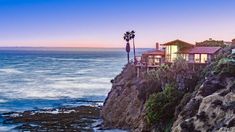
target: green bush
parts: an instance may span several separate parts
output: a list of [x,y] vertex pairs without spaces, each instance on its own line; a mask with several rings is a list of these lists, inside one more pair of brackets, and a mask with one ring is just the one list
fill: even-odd
[[232,59],[226,58],[222,58],[224,59],[220,59],[217,65],[215,66],[214,71],[215,74],[230,74],[234,75],[235,73],[235,61]]
[[162,108],[167,102],[168,101],[166,95],[162,92],[158,93],[157,94],[155,93],[150,96],[147,102],[147,119],[148,123],[150,123],[151,124],[157,122],[155,121],[160,121],[162,113],[163,113],[163,109]]
[[188,71],[189,69],[188,63],[182,56],[178,56],[174,61],[175,62],[171,65],[171,69],[174,69],[176,73],[183,71]]
[[149,124],[153,124],[159,122],[166,123],[173,119],[174,115],[174,109],[177,105],[182,97],[182,93],[179,92],[175,89],[174,84],[166,84],[164,91],[157,93],[152,94],[149,98],[146,103],[147,115],[147,120]]
[[167,65],[162,65],[156,70],[152,70],[147,73],[147,79],[148,79],[152,81],[156,81],[160,82],[165,76],[166,79],[166,75],[169,74],[170,70],[170,67]]

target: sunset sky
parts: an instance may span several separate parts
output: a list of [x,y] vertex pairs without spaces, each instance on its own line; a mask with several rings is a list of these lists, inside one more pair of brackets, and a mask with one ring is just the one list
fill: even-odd
[[137,47],[153,47],[155,42],[162,43],[176,39],[181,39],[192,43],[210,38],[229,41],[235,37],[235,0],[0,0],[0,47],[17,46],[44,47],[125,47],[125,42],[123,36],[124,32],[128,30],[136,30],[136,43]]

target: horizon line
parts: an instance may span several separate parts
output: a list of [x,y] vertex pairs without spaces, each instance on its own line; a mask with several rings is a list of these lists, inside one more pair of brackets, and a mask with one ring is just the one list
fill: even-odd
[[[100,49],[98,48],[103,49],[125,49],[125,47],[75,47],[71,46],[71,47],[70,46],[66,47],[60,46],[57,47],[51,46],[46,47],[48,46],[0,46],[0,48],[84,48],[85,50],[85,48],[88,49]],[[156,48],[154,47],[135,47],[138,48]]]

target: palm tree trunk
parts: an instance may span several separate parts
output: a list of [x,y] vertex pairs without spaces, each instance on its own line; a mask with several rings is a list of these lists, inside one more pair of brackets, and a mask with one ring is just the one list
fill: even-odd
[[129,59],[130,47],[130,45],[128,41],[127,40],[126,49],[127,54],[128,64],[130,62]]
[[133,39],[133,47],[134,59],[134,63],[136,63],[136,57],[135,48],[134,37]]
[[128,65],[130,61],[129,60],[129,51],[127,54],[128,63]]

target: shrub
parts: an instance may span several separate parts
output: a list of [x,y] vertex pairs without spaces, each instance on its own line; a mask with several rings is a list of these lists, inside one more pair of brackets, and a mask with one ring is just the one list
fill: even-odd
[[156,122],[156,121],[160,121],[162,115],[163,109],[162,109],[165,104],[167,103],[167,99],[166,95],[162,92],[158,93],[155,93],[150,96],[147,102],[147,107],[146,105],[147,111],[147,119],[148,123],[152,124]]
[[159,86],[163,89],[164,86],[162,86],[170,80],[172,81],[173,79],[172,73],[169,66],[167,65],[162,65],[156,70],[152,70],[146,73],[146,79],[148,80],[149,84],[156,84],[161,85]]
[[147,115],[147,120],[149,124],[153,124],[159,122],[166,123],[173,119],[174,115],[174,109],[180,101],[180,100],[182,97],[182,93],[179,92],[175,89],[174,84],[166,84],[164,91],[157,93],[155,93],[151,95],[146,103]]
[[222,58],[224,59],[220,59],[217,65],[215,66],[214,71],[215,74],[230,74],[234,75],[235,73],[235,61],[232,59],[226,58]]
[[176,73],[177,71],[177,73],[182,71],[186,71],[189,70],[188,62],[181,56],[178,56],[175,60],[173,64],[172,63],[171,68],[175,70]]
[[147,73],[147,79],[151,80],[152,81],[156,81],[160,82],[166,74],[169,74],[170,68],[168,65],[162,65],[156,70],[152,70]]

